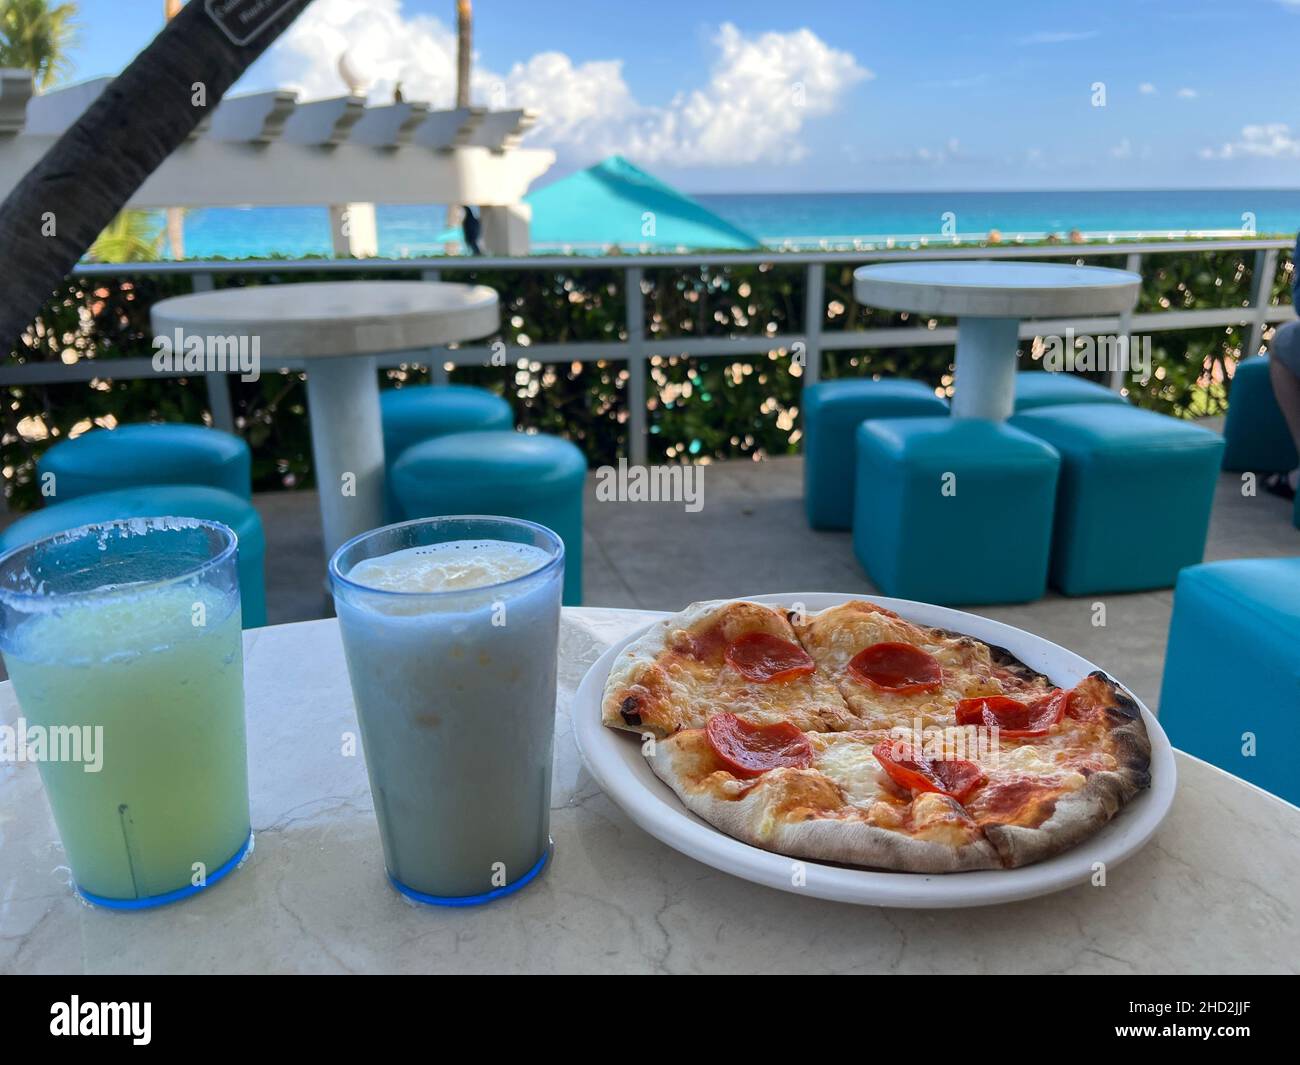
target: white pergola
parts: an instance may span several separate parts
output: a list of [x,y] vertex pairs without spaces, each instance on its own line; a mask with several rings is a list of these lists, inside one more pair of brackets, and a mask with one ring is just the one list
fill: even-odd
[[[186,141],[146,181],[126,205],[131,208],[321,205],[329,207],[335,254],[364,257],[378,254],[374,204],[440,204],[482,207],[483,249],[493,255],[523,255],[529,251],[530,208],[522,202],[530,184],[555,162],[553,151],[518,147],[522,134],[534,123],[537,113],[524,109],[495,111],[474,107],[435,111],[420,101],[368,107],[365,97],[352,95],[301,103],[294,91],[276,90],[228,97],[215,106]],[[110,83],[112,78],[97,79],[35,96],[30,71],[0,68],[0,198],[4,197]]]

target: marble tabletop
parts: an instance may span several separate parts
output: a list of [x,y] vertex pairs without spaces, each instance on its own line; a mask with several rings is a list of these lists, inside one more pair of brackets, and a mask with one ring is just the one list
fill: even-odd
[[1050,316],[1069,317],[1122,313],[1133,308],[1143,280],[1139,274],[1118,269],[1058,263],[994,260],[938,260],[875,264],[858,268],[854,274],[856,297],[871,306],[925,314],[1006,318]]
[[[566,608],[562,629],[553,812],[554,866],[521,893],[484,907],[451,911],[409,903],[387,887],[362,756],[341,755],[343,735],[357,729],[337,626],[331,619],[246,632],[251,802],[257,848],[243,868],[201,896],[152,912],[124,913],[92,908],[76,898],[34,764],[0,765],[0,973],[279,972],[1102,972],[1295,972],[1300,962],[1300,810],[1194,758],[1178,754],[1179,791],[1168,819],[1143,852],[1108,872],[1106,887],[1081,886],[1049,897],[976,910],[906,911],[849,906],[756,886],[687,859],[636,828],[594,785],[574,747],[568,711],[581,676],[604,648],[655,616],[643,612]],[[12,723],[18,712],[11,685],[0,685],[0,723]]]
[[208,337],[234,335],[257,336],[262,358],[350,357],[438,346],[484,337],[499,328],[499,303],[496,291],[485,286],[433,281],[351,281],[297,283],[231,288],[169,298],[152,305],[151,320],[156,334]]

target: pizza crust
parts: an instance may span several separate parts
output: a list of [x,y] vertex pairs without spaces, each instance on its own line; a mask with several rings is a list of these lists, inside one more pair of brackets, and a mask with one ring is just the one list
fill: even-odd
[[648,760],[655,774],[674,791],[689,810],[723,832],[750,845],[788,856],[896,871],[932,874],[1000,868],[999,856],[955,803],[940,796],[923,796],[930,807],[948,807],[946,815],[930,816],[923,830],[930,839],[868,823],[863,812],[847,802],[837,785],[815,769],[777,769],[750,780],[737,779],[717,764],[699,730],[689,730],[655,743]]
[[983,831],[1007,867],[1017,867],[1038,862],[1067,850],[1093,835],[1111,820],[1136,794],[1150,784],[1151,744],[1140,709],[1132,695],[1104,672],[1095,671],[1079,686],[1092,685],[1100,689],[1100,697],[1105,700],[1110,724],[1108,737],[1117,766],[1112,770],[1100,770],[1089,774],[1082,787],[1057,798],[1051,817],[1035,827],[1004,824],[983,824]]

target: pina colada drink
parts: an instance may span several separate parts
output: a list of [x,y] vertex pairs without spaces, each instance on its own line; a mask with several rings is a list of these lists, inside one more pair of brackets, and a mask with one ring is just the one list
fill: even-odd
[[[239,598],[234,569],[234,534],[223,526],[180,519],[148,519],[125,526],[113,524],[42,542],[32,559],[0,562],[0,603],[4,608],[3,655],[29,731],[97,737],[95,762],[41,757],[39,769],[76,885],[87,895],[120,904],[146,903],[203,886],[241,851],[250,836]],[[221,550],[221,537],[227,548],[215,561],[203,561],[207,553]],[[198,568],[197,574],[175,578],[170,573]]]
[[[549,815],[562,549],[549,531],[520,522],[518,527],[551,537],[553,547],[477,537],[406,546],[415,536],[409,523],[371,549],[399,548],[352,561],[346,544],[335,558],[335,595],[387,869],[399,888],[438,900],[483,896],[526,879],[544,860],[549,848]],[[457,535],[455,522],[467,523],[461,532],[490,531],[493,519],[434,519],[444,536]],[[382,538],[389,529],[365,535]]]

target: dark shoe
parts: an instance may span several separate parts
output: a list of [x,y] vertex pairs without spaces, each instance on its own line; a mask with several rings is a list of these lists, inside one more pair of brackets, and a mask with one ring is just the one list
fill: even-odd
[[1296,489],[1290,484],[1289,474],[1282,474],[1274,473],[1267,476],[1262,484],[1266,492],[1288,500],[1294,500],[1296,496]]

